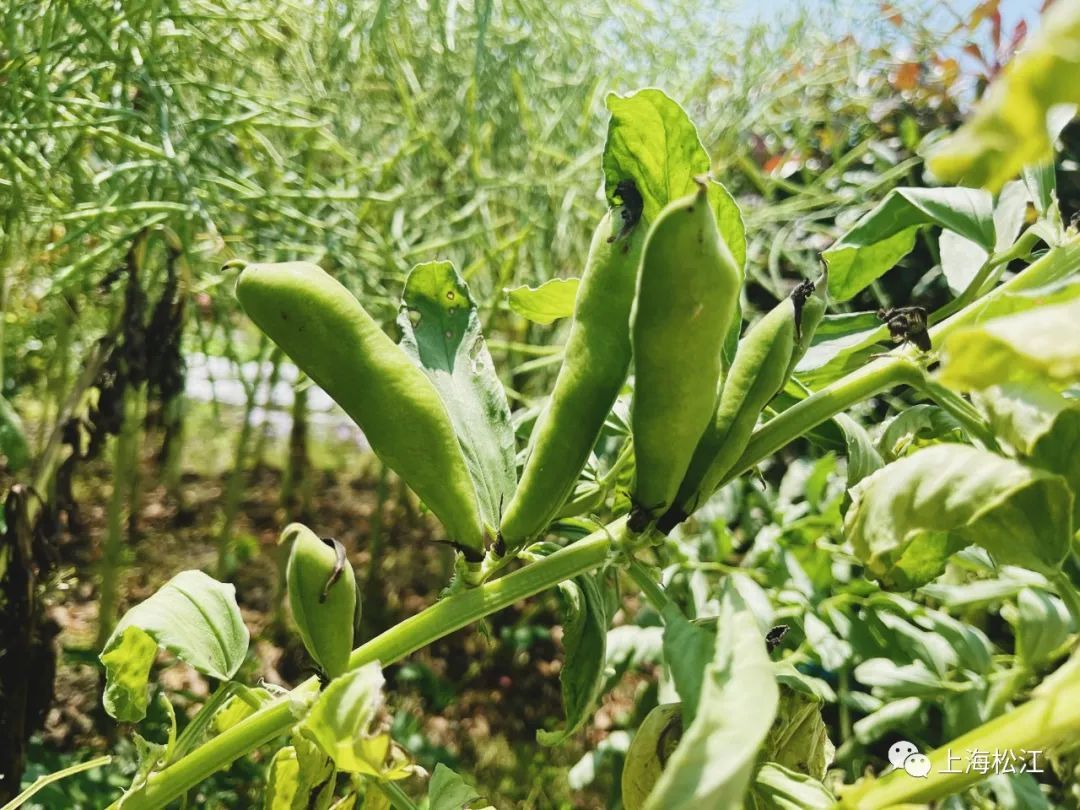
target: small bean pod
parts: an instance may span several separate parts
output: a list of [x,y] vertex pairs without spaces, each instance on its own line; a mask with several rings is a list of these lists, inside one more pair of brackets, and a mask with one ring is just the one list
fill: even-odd
[[443,524],[451,540],[474,558],[479,558],[486,540],[474,485],[449,416],[433,384],[400,347],[391,340],[345,287],[316,265],[305,262],[247,265],[238,279],[236,293],[248,316],[307,374],[327,392],[362,429],[376,455],[415,491]]
[[[639,205],[625,204],[607,212],[596,229],[575,302],[573,324],[565,347],[564,358],[549,400],[532,433],[530,448],[517,488],[501,519],[500,534],[507,548],[514,549],[543,531],[555,516],[572,491],[627,375],[631,357],[629,317],[635,294],[637,272],[646,230],[638,221],[641,212]],[[623,197],[641,200],[628,192]]]
[[346,671],[352,649],[357,608],[357,595],[354,571],[346,558],[344,546],[336,540],[320,538],[304,525],[295,522],[285,528],[281,542],[292,542],[286,569],[287,592],[291,611],[306,649],[329,678],[334,678]]
[[651,519],[663,514],[672,504],[698,442],[715,410],[720,377],[723,343],[736,310],[742,274],[718,230],[703,181],[697,194],[670,203],[658,216],[648,233],[641,265],[631,327],[636,382],[631,421],[636,460],[634,529],[644,528]]
[[715,490],[746,447],[761,412],[784,386],[804,353],[825,312],[824,283],[816,292],[814,283],[808,281],[799,285],[792,293],[753,325],[739,343],[734,360],[724,382],[715,416],[700,440],[677,496],[675,505],[659,522],[658,527],[665,532],[681,521]]

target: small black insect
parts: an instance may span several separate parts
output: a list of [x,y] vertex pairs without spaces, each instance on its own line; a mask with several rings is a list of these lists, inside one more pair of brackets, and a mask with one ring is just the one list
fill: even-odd
[[796,332],[796,340],[801,340],[801,324],[803,309],[806,302],[814,292],[816,287],[815,283],[810,280],[804,280],[793,289],[790,295],[794,309],[794,316]]
[[641,218],[644,203],[643,198],[633,179],[626,179],[619,182],[616,187],[615,194],[616,199],[620,201],[621,207],[622,226],[617,234],[609,238],[608,242],[615,242],[629,233]]
[[880,319],[885,322],[888,327],[892,341],[899,344],[910,342],[924,352],[930,351],[932,347],[930,337],[927,331],[928,322],[926,309],[917,306],[881,309],[876,313]]
[[789,630],[789,625],[782,624],[773,627],[766,633],[765,640],[767,651],[770,654],[778,648]]

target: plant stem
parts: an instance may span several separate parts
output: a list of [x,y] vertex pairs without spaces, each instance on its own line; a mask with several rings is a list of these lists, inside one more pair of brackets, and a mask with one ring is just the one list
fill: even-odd
[[[625,517],[552,555],[498,579],[443,599],[354,650],[350,658],[350,669],[376,661],[386,666],[473,622],[566,580],[595,568],[607,559],[611,547],[625,535]],[[215,772],[252,750],[286,733],[296,720],[291,708],[289,696],[284,696],[199,747],[182,759],[151,777],[146,784],[130,793],[124,801],[124,810],[153,810],[164,806]],[[294,692],[311,689],[309,680],[296,688]],[[118,802],[111,805],[111,810],[120,810]]]
[[914,778],[900,768],[877,780],[869,780],[845,792],[839,806],[853,810],[881,810],[899,805],[927,803],[958,792],[987,778],[988,774],[956,765],[959,752],[976,751],[990,752],[1003,751],[1041,753],[1062,743],[1075,739],[1080,732],[1080,681],[1071,661],[1053,681],[1044,683],[1048,688],[1020,707],[989,721],[930,753],[931,771],[927,778]]
[[648,601],[657,612],[662,613],[670,601],[663,590],[639,561],[632,558],[627,568],[627,572],[637,585]]
[[395,782],[385,780],[371,779],[368,784],[373,782],[375,787],[381,791],[387,798],[396,810],[418,810],[416,805]]

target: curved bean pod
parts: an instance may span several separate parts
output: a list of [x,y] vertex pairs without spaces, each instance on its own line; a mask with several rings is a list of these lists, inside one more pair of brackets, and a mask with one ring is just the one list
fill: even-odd
[[641,210],[622,205],[605,215],[595,231],[575,302],[573,324],[565,348],[564,358],[549,400],[532,433],[530,448],[517,488],[501,519],[500,533],[507,548],[514,549],[546,529],[572,491],[627,376],[631,355],[629,320],[646,229],[638,221]]
[[305,373],[328,393],[362,429],[376,455],[415,491],[443,524],[451,540],[472,557],[479,558],[486,542],[475,489],[448,413],[432,383],[399,346],[391,340],[345,287],[316,265],[305,262],[248,265],[238,278],[236,294],[248,315]]

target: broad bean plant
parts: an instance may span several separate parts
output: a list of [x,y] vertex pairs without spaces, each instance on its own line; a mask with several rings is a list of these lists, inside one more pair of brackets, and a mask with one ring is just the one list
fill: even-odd
[[[1066,631],[1062,662],[1029,693],[1007,692],[983,704],[964,732],[911,767],[838,778],[828,773],[834,750],[820,713],[833,696],[755,607],[730,566],[712,567],[710,609],[692,611],[663,575],[704,507],[788,444],[828,427],[842,435],[848,459],[838,556],[878,599],[896,599],[937,581],[960,558],[1027,571],[1068,608],[1074,628],[1080,612],[1077,530],[1080,476],[1080,235],[1061,220],[1055,196],[1052,143],[1080,96],[1080,3],[1061,0],[1049,11],[1042,31],[994,84],[969,123],[927,152],[936,186],[894,189],[825,251],[821,275],[794,285],[788,297],[745,329],[740,305],[747,251],[741,210],[710,172],[711,162],[686,111],[658,88],[607,97],[610,116],[601,168],[606,205],[581,277],[510,292],[509,308],[524,318],[570,318],[561,369],[526,441],[519,437],[468,286],[452,263],[433,261],[413,267],[403,287],[396,344],[343,285],[311,263],[246,264],[235,292],[248,317],[364,430],[374,453],[422,499],[456,553],[455,575],[437,602],[372,639],[353,637],[360,603],[345,550],[311,526],[284,526],[290,612],[317,674],[289,691],[235,680],[250,643],[231,585],[186,570],[124,616],[100,655],[108,676],[104,708],[118,720],[135,724],[147,714],[151,666],[162,648],[219,684],[195,718],[161,745],[139,739],[143,765],[115,809],[152,810],[181,798],[211,774],[268,742],[281,742],[266,772],[266,808],[477,808],[486,805],[463,777],[440,765],[430,776],[426,797],[410,796],[402,785],[418,768],[380,722],[384,668],[466,625],[548,589],[558,589],[563,612],[562,726],[537,732],[541,744],[557,746],[586,725],[611,682],[608,638],[623,583],[631,583],[662,621],[663,700],[641,723],[622,759],[621,801],[624,808],[878,808],[935,801],[965,790],[986,775],[947,767],[947,752],[974,748],[1061,751],[1080,735],[1080,654]],[[893,268],[924,232],[940,233],[944,270],[956,297],[938,312],[907,305],[855,317],[845,305]],[[847,411],[885,392],[902,392],[938,414],[885,451]],[[808,614],[799,632],[814,640],[834,632],[840,613]],[[592,460],[600,438],[617,446],[603,475]],[[972,637],[952,626],[960,654]]]

